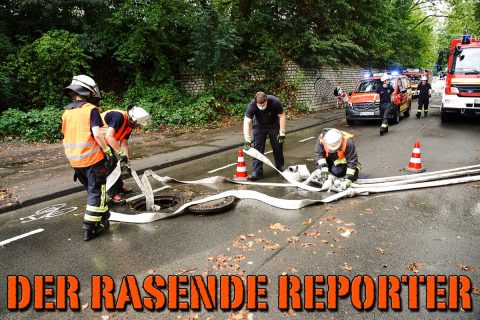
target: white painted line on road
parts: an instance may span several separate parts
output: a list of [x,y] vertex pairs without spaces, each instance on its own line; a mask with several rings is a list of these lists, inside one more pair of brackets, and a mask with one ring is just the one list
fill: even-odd
[[233,163],[228,165],[212,170],[207,172],[209,173],[213,173],[217,171],[219,171],[226,168],[236,165],[238,163]]
[[306,138],[298,141],[300,142],[304,142],[308,140],[314,139],[316,137],[313,136],[308,138]]
[[24,234],[8,239],[1,242],[0,243],[0,247],[12,242],[29,236],[34,234],[39,233],[44,231],[44,229],[40,228],[35,230],[34,230]]

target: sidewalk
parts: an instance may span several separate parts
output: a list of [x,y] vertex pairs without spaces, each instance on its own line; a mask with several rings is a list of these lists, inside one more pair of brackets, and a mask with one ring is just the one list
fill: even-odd
[[[242,125],[240,124],[234,127],[204,130],[178,137],[166,138],[160,141],[137,141],[133,136],[130,145],[130,151],[133,167],[140,173],[148,169],[157,170],[214,154],[223,151],[235,148],[243,144]],[[50,161],[44,159],[41,166],[34,164],[27,164],[17,168],[0,168],[1,187],[14,192],[10,201],[0,202],[0,213],[6,212],[84,190],[83,186],[73,182],[73,171],[65,158],[61,157]],[[304,118],[287,121],[287,140],[289,132],[293,132],[318,125],[326,122],[343,118],[344,110],[330,110],[325,112],[311,114]],[[61,145],[48,146],[49,152],[63,152]]]

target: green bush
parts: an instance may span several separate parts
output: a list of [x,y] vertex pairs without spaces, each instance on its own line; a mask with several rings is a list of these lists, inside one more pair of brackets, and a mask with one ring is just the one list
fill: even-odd
[[26,112],[16,109],[9,109],[2,113],[0,117],[0,132],[2,132],[2,136],[8,136],[18,138],[28,142],[53,142],[62,138],[61,125],[61,116],[64,110],[59,110],[53,107],[47,107],[41,110],[33,110]]

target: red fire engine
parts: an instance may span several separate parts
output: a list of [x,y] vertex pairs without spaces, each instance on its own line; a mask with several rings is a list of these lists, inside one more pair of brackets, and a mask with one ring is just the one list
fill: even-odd
[[474,115],[480,112],[480,37],[475,38],[470,35],[466,35],[459,39],[455,39],[451,41],[447,72],[445,79],[445,89],[442,98],[441,112],[442,120],[446,119],[448,113],[453,113],[470,115]]

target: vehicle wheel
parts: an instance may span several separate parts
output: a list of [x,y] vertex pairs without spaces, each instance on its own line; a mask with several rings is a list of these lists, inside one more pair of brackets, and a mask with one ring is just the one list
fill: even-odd
[[346,121],[349,126],[353,126],[355,123],[355,121],[347,118]]
[[410,101],[408,109],[406,111],[405,110],[403,114],[405,117],[409,117],[411,112],[411,106],[412,102]]
[[400,120],[400,114],[398,106],[397,108],[395,118],[392,119],[392,124],[398,124]]
[[[208,215],[221,213],[226,211],[232,208],[235,204],[235,197],[231,196],[215,200],[214,200],[200,204],[190,206],[185,209],[192,214],[201,215]],[[192,199],[195,200],[197,199]]]

